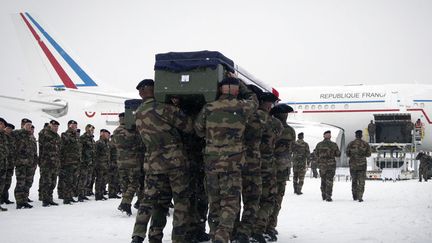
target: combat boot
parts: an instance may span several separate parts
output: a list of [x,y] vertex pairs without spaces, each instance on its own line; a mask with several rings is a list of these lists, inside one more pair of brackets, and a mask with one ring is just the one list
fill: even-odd
[[251,237],[252,238],[252,242],[262,243],[266,243],[266,241],[263,235],[261,234],[259,234],[253,233]]
[[70,201],[74,203],[78,202],[79,201],[75,200],[73,197],[69,199]]
[[332,202],[333,201],[331,197],[329,197],[325,200],[328,202]]
[[53,201],[50,201],[49,204],[53,206],[58,206],[59,204]]
[[142,243],[144,240],[142,237],[138,236],[133,236],[132,239],[131,243]]
[[10,199],[5,199],[4,202],[6,204],[12,204],[15,202],[8,200]]
[[246,234],[242,233],[237,233],[235,241],[239,243],[250,243],[249,237]]
[[122,197],[117,196],[119,195],[113,194],[115,195],[109,195],[109,198],[119,199]]
[[13,204],[14,202],[9,200],[9,192],[7,191],[3,193],[3,197],[2,198],[4,203],[7,204]]
[[210,235],[205,232],[201,230],[198,230],[195,234],[195,239],[199,242],[204,242],[209,241],[211,240]]
[[18,209],[27,208],[32,208],[33,206],[26,202],[27,203],[17,204],[16,208]]
[[363,202],[363,199],[361,198],[358,199],[359,202]]
[[32,201],[34,200],[32,200],[28,198],[27,197],[27,202],[30,203],[34,202]]
[[72,203],[70,199],[64,199],[63,202],[63,204],[67,205],[71,205]]
[[272,229],[268,229],[265,233],[266,234],[269,242],[273,242],[277,241],[276,231]]
[[122,203],[118,206],[118,210],[119,210],[126,213],[129,216],[133,215],[132,214],[131,210],[131,206],[130,204]]
[[5,208],[4,208],[0,206],[0,211],[7,211],[9,209]]
[[47,201],[43,201],[42,204],[43,207],[49,207],[50,205],[51,204]]
[[140,204],[139,201],[136,201],[134,204],[134,208],[137,209],[139,209]]
[[358,198],[356,194],[353,194],[353,200],[356,201],[358,200]]
[[90,200],[88,197],[84,196],[81,198],[84,200]]
[[84,201],[83,197],[79,196],[78,198],[78,202],[84,202]]

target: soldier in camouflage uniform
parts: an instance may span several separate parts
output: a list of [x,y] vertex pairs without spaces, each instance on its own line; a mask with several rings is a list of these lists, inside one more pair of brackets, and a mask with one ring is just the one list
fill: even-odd
[[[7,137],[5,133],[5,130],[7,122],[2,118],[0,118],[0,191],[3,192],[6,182],[6,176],[8,164],[8,160],[9,149]],[[0,211],[7,211],[7,209],[0,206]]]
[[293,173],[294,171],[293,180],[294,193],[298,195],[304,194],[301,192],[304,181],[305,175],[307,168],[308,157],[310,156],[310,152],[309,145],[303,140],[304,136],[304,134],[299,132],[298,136],[298,140],[294,143],[293,148]]
[[15,150],[15,140],[13,136],[13,132],[15,128],[15,126],[9,123],[7,125],[6,123],[5,133],[9,150],[8,156],[7,159],[8,163],[7,165],[6,172],[5,185],[3,191],[0,196],[1,196],[1,200],[0,201],[6,204],[13,204],[14,202],[9,200],[9,190],[11,186],[12,178],[12,177],[14,173],[14,167],[16,155]]
[[74,191],[76,187],[74,183],[75,179],[77,176],[77,168],[80,163],[81,155],[81,145],[77,131],[77,122],[71,119],[68,123],[68,129],[61,134],[61,139],[62,143],[61,148],[61,169],[59,177],[63,178],[63,204],[70,204],[77,201],[73,199]]
[[285,192],[286,181],[288,181],[291,168],[291,159],[292,145],[295,140],[295,130],[285,122],[289,113],[294,111],[291,107],[285,104],[281,104],[271,108],[270,115],[272,116],[272,120],[276,119],[281,122],[282,128],[278,125],[273,127],[276,135],[274,147],[274,166],[276,173],[276,182],[275,186],[276,192],[274,196],[274,201],[273,208],[268,212],[271,212],[264,235],[271,241],[276,241],[278,233],[276,229],[278,216]]
[[112,141],[112,137],[109,132],[110,137],[109,141],[110,153],[110,160],[108,172],[108,197],[118,199],[122,198],[117,194],[121,193],[118,168],[118,154],[116,146],[114,145]]
[[419,182],[423,182],[422,181],[423,178],[426,183],[428,179],[428,174],[430,163],[432,159],[431,156],[428,155],[423,152],[421,152],[416,156],[416,160],[420,160],[419,171]]
[[351,178],[352,178],[352,192],[353,200],[361,202],[363,201],[363,196],[364,192],[366,175],[367,163],[366,157],[371,157],[371,149],[369,145],[366,141],[362,140],[362,131],[358,129],[355,133],[355,140],[348,144],[346,152],[348,157],[350,157],[349,162]]
[[[261,162],[261,158],[260,147],[263,129],[268,120],[268,114],[262,110],[258,109],[251,116],[247,121],[244,133],[245,155],[245,161],[241,171],[242,179],[242,189],[241,198],[243,204],[241,222],[240,219],[240,212],[239,212],[237,221],[234,228],[234,237],[236,241],[240,243],[249,242],[249,238],[251,237],[253,230],[253,226],[256,221],[256,218],[259,207],[260,199],[262,191]],[[262,90],[257,87],[252,85],[247,86],[258,96],[262,94]]]
[[85,128],[85,133],[80,136],[80,142],[82,147],[81,158],[80,164],[78,168],[79,172],[79,176],[77,189],[78,193],[78,201],[82,202],[82,201],[86,200],[90,200],[87,198],[88,192],[88,185],[93,173],[94,164],[95,156],[95,150],[94,131],[95,127],[91,124],[87,124]]
[[322,199],[331,202],[332,200],[332,196],[333,180],[335,175],[336,167],[336,162],[335,157],[340,157],[341,153],[336,143],[331,141],[331,131],[325,131],[324,134],[324,140],[317,144],[315,149],[315,153],[317,158],[317,162],[320,170],[321,184]]
[[41,198],[43,205],[41,206],[46,207],[52,205],[59,205],[53,201],[53,191],[56,185],[58,173],[58,169],[60,165],[60,152],[61,140],[58,134],[58,128],[59,124],[56,120],[51,120],[48,126],[43,129],[39,132],[39,162],[40,172],[39,187],[39,191]]
[[[214,242],[228,242],[234,226],[234,222],[240,209],[239,205],[239,201],[241,190],[241,167],[244,162],[244,151],[243,147],[244,139],[244,132],[247,121],[256,110],[257,106],[256,95],[247,88],[239,79],[232,77],[228,77],[221,81],[220,86],[220,92],[221,94],[217,100],[204,105],[195,122],[195,130],[197,135],[205,138],[206,144],[204,155],[205,170],[206,176],[206,186],[209,202],[209,218],[210,234]],[[241,100],[236,97],[239,93],[243,99]]]
[[310,154],[308,158],[308,162],[309,161],[312,174],[312,175],[314,178],[318,178],[318,174],[317,167],[318,169],[317,163],[317,159],[315,155],[315,150],[311,153]]
[[[182,141],[179,130],[188,133],[193,132],[192,120],[188,117],[178,108],[174,106],[157,102],[154,98],[154,82],[150,79],[145,79],[138,84],[137,89],[143,99],[143,102],[136,112],[136,127],[146,148],[144,164],[145,177],[144,190],[144,197],[140,205],[135,224],[132,238],[132,242],[142,242],[145,237],[149,220],[155,207],[162,207],[167,208],[170,202],[172,197],[174,201],[174,207],[172,237],[172,242],[186,242],[186,233],[188,227],[189,192],[188,188],[189,179],[187,162],[184,153]],[[158,242],[162,240],[162,232],[158,235],[154,235],[150,232],[149,240]]]
[[17,155],[15,172],[16,176],[16,186],[14,192],[17,205],[16,204],[17,209],[26,208],[32,208],[33,206],[28,203],[28,196],[26,188],[27,179],[31,173],[32,168],[34,160],[34,151],[32,145],[31,129],[32,123],[29,119],[24,118],[22,121],[22,129],[14,131],[14,135],[16,139],[16,149]]
[[95,156],[95,171],[96,175],[95,186],[95,200],[104,200],[108,199],[104,196],[104,191],[106,190],[106,186],[108,181],[108,172],[110,160],[109,132],[109,131],[105,129],[100,129],[100,138],[95,144],[96,149]]
[[[31,186],[32,187],[34,179],[35,172],[37,168],[39,160],[38,158],[37,149],[37,141],[34,135],[34,127],[32,124],[31,129],[31,153],[33,154],[32,158],[31,167],[30,171],[26,178],[26,192],[28,196],[29,194]],[[29,198],[28,198],[28,202],[34,202]]]
[[118,208],[119,210],[124,212],[129,216],[132,214],[131,209],[131,205],[134,195],[138,192],[140,175],[142,170],[142,158],[145,148],[143,147],[141,138],[135,127],[131,129],[126,129],[124,118],[125,113],[119,113],[119,119],[120,125],[113,131],[112,142],[117,149],[118,161],[117,159],[122,195],[122,200]]

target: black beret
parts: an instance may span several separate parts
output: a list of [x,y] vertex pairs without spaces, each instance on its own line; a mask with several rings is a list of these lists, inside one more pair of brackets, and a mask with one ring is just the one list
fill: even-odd
[[299,139],[300,137],[304,137],[304,133],[302,132],[298,134]]
[[0,117],[0,122],[2,122],[6,127],[7,123],[5,119],[4,121],[4,119]]
[[122,118],[120,117],[125,117],[125,113],[123,112],[122,112],[118,114],[118,117]]
[[225,85],[239,85],[240,82],[238,78],[230,77],[226,77],[228,78],[224,78],[219,84],[220,86]]
[[332,131],[328,130],[324,132],[324,134],[331,133],[331,132]]
[[12,128],[10,129],[15,129],[15,126],[13,124],[9,123],[8,124],[7,122],[6,127]]
[[359,130],[355,131],[355,134],[360,134],[361,136],[363,132],[362,131],[362,130]]
[[50,124],[55,125],[60,125],[60,123],[59,122],[55,120],[51,120],[50,123]]
[[78,123],[74,120],[70,120],[69,122],[68,120],[68,125],[75,124],[76,124]]
[[271,109],[270,113],[271,115],[283,113],[289,113],[294,111],[292,107],[288,105],[284,104],[279,104],[275,106]]
[[257,95],[258,98],[263,92],[262,89],[261,90],[258,86],[251,84],[250,84],[246,86],[248,87],[248,88]]
[[278,99],[273,93],[269,92],[264,92],[258,97],[260,101],[267,102],[271,102],[273,103],[277,101]]
[[154,86],[154,81],[151,79],[145,79],[141,81],[136,87],[137,91],[138,90],[142,87],[149,86]]
[[21,121],[22,124],[28,123],[32,123],[33,122],[29,119],[25,118],[24,117]]
[[105,132],[110,134],[110,132],[109,131],[105,129],[101,129],[100,132],[100,133]]

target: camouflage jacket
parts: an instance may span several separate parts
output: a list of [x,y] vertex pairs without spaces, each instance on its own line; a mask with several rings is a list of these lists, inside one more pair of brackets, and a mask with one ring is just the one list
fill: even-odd
[[301,169],[305,169],[306,167],[307,162],[309,155],[310,157],[310,152],[309,145],[302,139],[298,139],[293,145],[293,151],[292,149],[293,159],[292,157],[293,164],[293,168],[294,170]]
[[[419,152],[419,155],[417,155],[416,159],[421,161],[420,162],[419,168],[421,168],[425,169],[429,168],[430,165],[431,167],[432,158],[431,156],[423,153],[420,154]],[[422,156],[419,156],[420,155]]]
[[68,131],[62,133],[61,136],[62,143],[61,148],[61,164],[72,164],[78,165],[80,161],[81,157],[81,146],[77,132],[71,129],[66,130]]
[[5,160],[9,157],[9,141],[5,132],[4,131],[0,131],[0,163]]
[[245,162],[243,166],[242,171],[246,173],[249,172],[256,172],[261,170],[261,159],[260,146],[262,137],[263,129],[269,117],[270,116],[266,116],[265,112],[261,110],[258,110],[252,114],[250,118],[246,124],[244,135],[244,143],[246,148],[245,157]]
[[96,149],[95,152],[95,168],[98,169],[108,169],[110,164],[110,148],[108,140],[103,139],[99,139],[95,144]]
[[341,153],[336,143],[335,143],[328,139],[324,139],[324,140],[317,144],[315,149],[315,153],[317,158],[317,162],[320,169],[335,169],[336,167],[336,162],[335,157],[340,157]]
[[241,171],[241,167],[244,161],[244,132],[247,120],[256,111],[257,105],[255,94],[250,94],[246,99],[242,100],[230,95],[222,95],[216,100],[205,105],[200,112],[195,122],[195,130],[198,136],[205,137],[206,145],[204,149],[204,153],[205,171],[214,173],[225,172],[230,172]]
[[268,122],[265,124],[262,137],[260,146],[261,160],[261,171],[271,172],[275,171],[276,168],[274,154],[276,140],[281,134],[283,129],[283,125],[278,119],[273,117],[268,114],[266,114],[268,117]]
[[80,142],[82,147],[81,160],[82,165],[90,166],[94,166],[95,154],[96,147],[95,144],[94,135],[91,135],[91,134],[87,132],[80,136]]
[[142,157],[145,152],[145,148],[142,142],[141,137],[137,131],[133,130],[129,130],[124,127],[126,126],[122,124],[114,130],[113,134],[112,141],[114,145],[117,149],[118,159],[117,158],[119,168],[140,168],[140,162]]
[[113,140],[109,140],[108,145],[109,145],[110,153],[110,162],[109,164],[111,169],[117,169],[118,167],[117,163],[118,159],[118,152],[116,147],[112,141]]
[[6,136],[7,141],[9,150],[8,157],[8,166],[9,168],[13,168],[14,164],[14,162],[16,159],[17,154],[16,153],[16,147],[15,138],[13,135],[13,133],[9,134],[5,134]]
[[34,155],[34,149],[31,132],[29,132],[24,129],[14,130],[15,143],[17,156],[15,161],[16,165],[32,165],[34,162],[35,153]]
[[275,157],[275,165],[278,171],[282,171],[286,169],[291,167],[291,156],[293,143],[295,142],[296,135],[295,131],[292,127],[287,124],[283,124],[283,128],[281,134],[281,135],[276,138],[274,153]]
[[144,171],[149,174],[159,174],[164,173],[178,169],[186,168],[187,164],[183,149],[183,145],[179,130],[189,133],[192,132],[192,120],[187,116],[178,108],[174,106],[162,103],[156,102],[154,98],[150,98],[143,101],[136,113],[136,126],[139,133],[146,148],[144,164]]
[[39,147],[39,159],[40,157],[39,164],[41,166],[51,166],[58,167],[60,163],[61,138],[56,132],[52,131],[50,127],[46,127],[39,132],[39,141],[38,139]]
[[37,166],[38,162],[39,164],[38,153],[38,148],[37,143],[38,143],[34,135],[31,135],[31,153],[33,154],[32,159],[33,157],[32,161],[32,165],[35,166]]
[[366,157],[370,157],[371,155],[371,149],[368,143],[364,141],[358,138],[348,144],[346,151],[348,157],[350,157],[349,161],[350,169],[361,170],[366,170],[367,166],[367,162]]

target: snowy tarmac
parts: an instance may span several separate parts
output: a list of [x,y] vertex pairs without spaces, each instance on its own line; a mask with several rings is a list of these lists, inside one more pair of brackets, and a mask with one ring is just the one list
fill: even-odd
[[[333,202],[326,202],[321,200],[320,189],[320,180],[307,177],[303,190],[304,195],[298,196],[293,193],[292,182],[288,182],[286,195],[284,199],[278,225],[279,237],[278,242],[423,242],[432,242],[432,181],[420,183],[416,180],[391,182],[373,181],[367,181],[364,202],[360,203],[351,199],[351,185],[349,181],[335,181],[334,185]],[[34,209],[27,209],[15,210],[15,204],[2,206],[8,208],[8,212],[0,212],[0,243],[26,242],[31,243],[59,242],[64,243],[97,243],[102,242],[109,243],[130,242],[131,235],[137,210],[133,209],[133,214],[130,218],[116,209],[121,200],[113,199],[95,202],[92,196],[90,201],[68,205],[63,205],[46,208],[42,207],[39,201],[33,203]],[[38,179],[39,175],[38,171],[29,197],[33,200],[37,200]],[[170,216],[165,231],[164,242],[170,242],[172,218]]]

